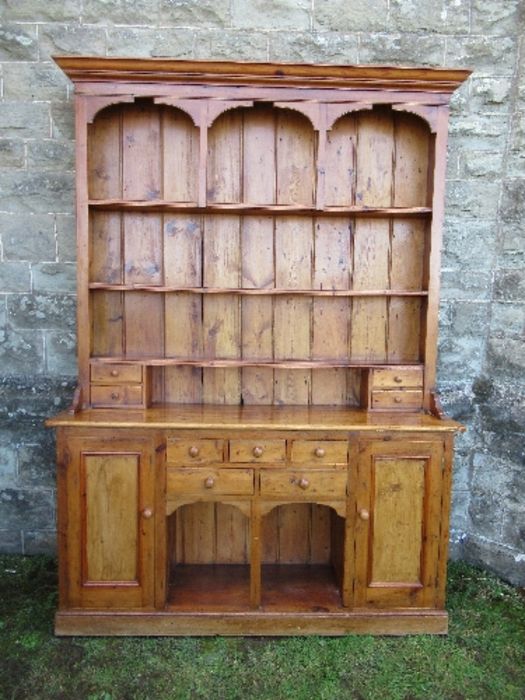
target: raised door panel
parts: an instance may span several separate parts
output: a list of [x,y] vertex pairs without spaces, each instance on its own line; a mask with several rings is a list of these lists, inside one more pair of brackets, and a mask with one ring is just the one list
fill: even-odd
[[152,447],[147,440],[106,440],[94,438],[73,438],[67,441],[67,495],[68,529],[66,539],[67,565],[70,586],[67,607],[114,608],[146,607],[153,604],[154,521],[155,513]]
[[356,572],[357,576],[356,607],[434,607],[436,599],[436,580],[438,572],[440,524],[444,461],[441,441],[407,439],[406,440],[370,441],[361,445],[358,472],[356,500]]

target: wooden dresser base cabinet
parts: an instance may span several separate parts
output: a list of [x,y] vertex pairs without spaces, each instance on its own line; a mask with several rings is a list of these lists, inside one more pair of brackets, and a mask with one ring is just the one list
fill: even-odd
[[253,635],[446,633],[444,601],[453,434],[462,427],[442,415],[435,395],[441,232],[443,222],[449,101],[470,71],[456,69],[242,63],[70,56],[55,59],[75,86],[78,384],[71,410],[48,421],[57,431],[60,600],[55,632],[65,635]]
[[[254,411],[201,411],[202,428],[185,429],[183,408],[125,416],[116,425],[111,411],[91,410],[88,416],[62,414],[50,422],[58,428],[60,568],[60,607],[56,621],[56,634],[245,634],[444,633],[448,629],[444,600],[452,439],[457,423],[422,415],[391,415],[388,429],[362,424],[363,412],[332,408],[308,412],[309,425],[293,430],[285,419],[294,412],[258,409],[261,425],[255,430],[248,427]],[[277,459],[253,463],[253,449],[264,446]],[[218,459],[195,464],[197,446]]]

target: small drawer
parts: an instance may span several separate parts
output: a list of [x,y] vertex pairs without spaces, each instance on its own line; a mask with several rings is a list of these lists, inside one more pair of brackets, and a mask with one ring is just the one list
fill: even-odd
[[223,441],[210,439],[168,439],[167,446],[167,464],[176,466],[180,465],[203,464],[207,464],[215,462],[223,462]]
[[91,381],[95,383],[102,383],[106,384],[111,383],[119,384],[124,383],[142,383],[142,366],[138,365],[118,364],[91,364]]
[[91,385],[91,405],[95,407],[118,407],[120,406],[139,407],[143,406],[143,393],[141,384],[135,385],[121,385],[103,386]]
[[372,388],[403,388],[408,387],[415,388],[422,387],[423,383],[423,368],[411,368],[395,367],[387,369],[377,369],[372,371]]
[[262,470],[260,474],[260,484],[261,496],[276,498],[297,498],[309,500],[313,497],[321,497],[331,499],[337,499],[344,498],[346,494],[347,471],[329,471],[307,470],[286,471],[280,470]]
[[167,495],[195,494],[218,495],[252,495],[254,490],[253,469],[213,469],[189,468],[187,469],[167,469]]
[[423,394],[421,390],[387,390],[383,391],[372,391],[372,408],[379,409],[397,410],[401,409],[405,410],[409,409],[416,410],[422,408]]
[[274,462],[279,463],[284,463],[286,456],[286,445],[285,440],[230,440],[230,462],[235,463],[253,463],[257,462],[266,463]]
[[318,464],[324,465],[329,464],[338,465],[347,464],[347,457],[348,447],[347,442],[343,440],[337,441],[310,441],[296,440],[292,442],[291,459],[292,463],[311,464],[309,465]]

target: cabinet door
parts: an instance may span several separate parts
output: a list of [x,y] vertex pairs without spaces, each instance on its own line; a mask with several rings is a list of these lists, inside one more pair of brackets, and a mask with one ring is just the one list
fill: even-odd
[[66,560],[61,563],[67,575],[67,585],[62,597],[66,607],[113,608],[143,607],[152,605],[153,595],[154,501],[153,460],[154,450],[147,439],[121,439],[81,438],[66,438],[64,448],[65,494],[59,494],[59,508],[65,508],[67,516],[63,531],[61,556]]
[[407,439],[405,440],[375,440],[362,443],[360,448],[356,497],[356,607],[435,607],[437,603],[437,585],[442,503],[445,463],[442,441]]

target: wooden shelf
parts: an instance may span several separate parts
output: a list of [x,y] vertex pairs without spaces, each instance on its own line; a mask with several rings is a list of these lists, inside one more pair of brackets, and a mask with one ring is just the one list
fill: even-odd
[[91,363],[117,364],[141,364],[147,366],[180,366],[210,368],[228,368],[261,367],[279,369],[322,369],[345,368],[349,369],[384,368],[388,368],[394,365],[409,368],[418,368],[423,367],[422,363],[394,361],[394,363],[366,361],[349,361],[337,359],[331,360],[310,360],[272,359],[268,360],[260,359],[238,359],[224,358],[204,359],[145,357],[116,356],[114,357],[91,357]]
[[275,611],[282,610],[321,612],[328,612],[342,609],[341,595],[332,567],[328,565],[298,565],[285,564],[281,565],[262,565],[262,609]]
[[194,202],[177,202],[162,200],[93,199],[89,201],[89,208],[96,210],[131,212],[145,212],[215,214],[262,215],[274,216],[279,215],[338,216],[393,217],[427,217],[432,213],[432,209],[427,207],[380,207],[358,206],[328,206],[321,209],[312,206],[289,204],[268,204],[262,205],[246,203],[211,203],[205,206],[200,206]]
[[238,565],[234,564],[222,565],[206,564],[208,565],[178,565],[174,567],[168,592],[167,605],[168,610],[207,611],[220,610],[224,611],[245,610],[250,609],[250,565]]
[[136,284],[113,284],[97,282],[93,282],[89,284],[89,290],[124,291],[130,291],[164,293],[184,293],[202,295],[229,295],[252,296],[288,296],[343,297],[376,297],[391,296],[422,297],[428,296],[428,292],[423,290],[365,290],[319,289],[255,288],[212,288],[171,286]]

